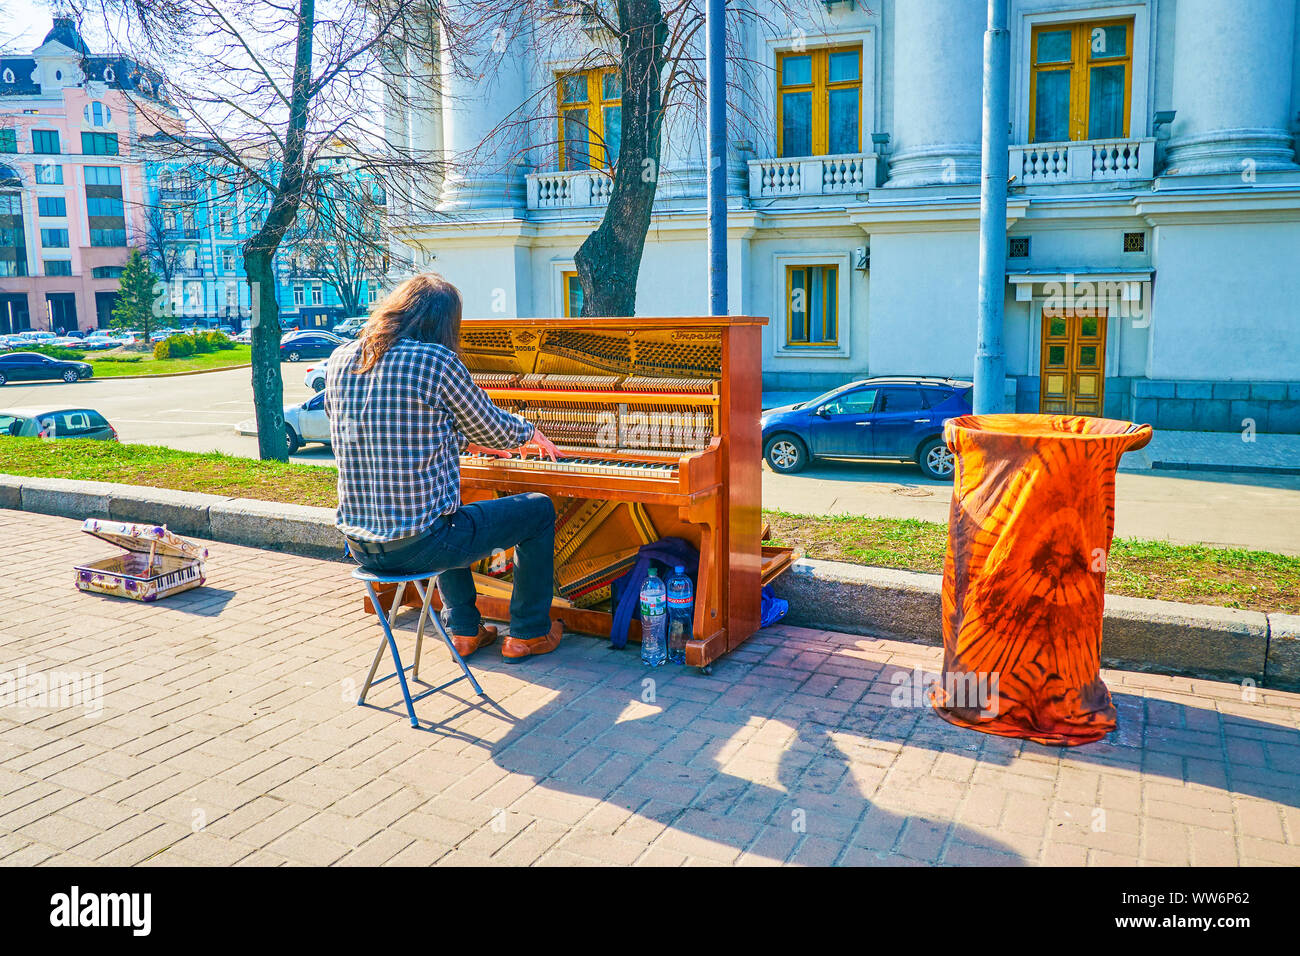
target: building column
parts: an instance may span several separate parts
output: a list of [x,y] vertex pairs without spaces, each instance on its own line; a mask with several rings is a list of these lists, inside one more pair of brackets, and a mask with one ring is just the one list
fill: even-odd
[[1166,152],[1167,174],[1236,173],[1296,168],[1294,139],[1290,131],[1291,80],[1295,54],[1296,0],[1179,0],[1176,13],[1172,104],[1176,114]]
[[981,83],[986,10],[984,0],[909,0],[895,4],[893,74],[894,95],[889,186],[916,186],[979,182],[981,158]]
[[441,133],[444,155],[449,165],[439,195],[438,211],[461,212],[479,209],[505,210],[521,215],[526,205],[525,186],[521,168],[526,159],[527,139],[526,124],[520,123],[511,128],[508,121],[527,99],[524,44],[511,38],[486,40],[480,49],[462,52],[459,64],[453,64],[444,40],[441,70]]
[[[395,38],[380,54],[381,78],[381,94],[385,140],[391,150],[399,156],[405,155],[409,147],[409,133],[410,113],[408,100],[404,44]],[[402,173],[398,172],[389,177],[387,202],[389,215],[404,217],[410,212],[410,187]]]

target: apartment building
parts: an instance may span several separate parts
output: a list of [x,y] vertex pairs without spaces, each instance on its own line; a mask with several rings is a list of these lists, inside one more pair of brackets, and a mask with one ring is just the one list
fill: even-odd
[[108,325],[129,247],[140,239],[140,224],[133,212],[145,197],[138,140],[142,134],[180,127],[180,116],[168,100],[166,87],[159,73],[124,57],[93,55],[69,18],[55,18],[51,29],[30,56],[0,56],[0,334],[25,329],[86,329]]
[[[238,182],[242,177],[215,158],[207,159],[197,142],[182,152],[146,137],[143,144],[145,195],[143,250],[158,276],[170,286],[171,311],[178,321],[243,327],[251,315],[251,295],[243,260],[243,245],[260,227],[269,203],[263,187]],[[317,165],[333,173],[320,176],[323,181],[339,180],[331,189],[341,207],[336,213],[349,228],[335,230],[328,224],[299,222],[282,244],[273,264],[282,327],[328,328],[350,314],[364,310],[378,296],[383,282],[383,267],[369,248],[353,248],[360,244],[358,218],[367,213],[376,218],[383,204],[372,200],[371,177],[340,158],[326,156]],[[377,217],[370,227],[381,250],[380,222]],[[352,199],[363,191],[367,199],[365,211]],[[357,261],[341,262],[345,256],[355,256]],[[341,245],[334,231],[345,233]]]
[[[1296,0],[1012,0],[1012,109],[1005,339],[1008,408],[1128,417],[1171,428],[1300,432],[1300,63]],[[728,234],[731,311],[766,316],[763,377],[766,388],[816,390],[869,374],[971,375],[975,348],[984,0],[811,0],[804,4],[754,0],[760,15],[732,23],[736,56],[757,69],[732,68]],[[481,70],[395,58],[392,70],[416,92],[438,88],[419,109],[389,107],[387,135],[458,161],[455,173],[421,184],[436,214],[411,214],[400,233],[419,264],[442,271],[464,290],[468,315],[559,316],[581,309],[572,254],[601,217],[618,151],[618,72],[592,65],[593,50],[614,50],[611,36],[590,28],[565,47],[522,37],[516,49],[482,51]],[[707,312],[703,129],[695,111],[681,109],[666,116],[663,168],[637,291],[641,314],[687,315]],[[527,103],[551,102],[552,126],[534,124],[523,146],[492,135]]]

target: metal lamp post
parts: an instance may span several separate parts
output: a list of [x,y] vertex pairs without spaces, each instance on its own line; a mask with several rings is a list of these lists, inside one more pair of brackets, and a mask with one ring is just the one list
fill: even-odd
[[710,315],[721,316],[728,314],[727,204],[725,0],[708,0],[706,11],[707,115],[708,136],[707,153],[707,202],[708,224],[707,237],[709,268],[709,301]]
[[988,23],[984,41],[981,203],[980,208],[979,301],[977,340],[974,369],[973,411],[977,414],[999,413],[1004,409],[1005,360],[1003,333],[1006,278],[1010,44],[1008,25],[1009,0],[988,0]]

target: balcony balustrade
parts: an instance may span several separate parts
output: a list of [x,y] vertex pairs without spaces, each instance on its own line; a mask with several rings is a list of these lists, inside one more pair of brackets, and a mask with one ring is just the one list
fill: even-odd
[[1009,168],[1015,186],[1107,182],[1152,179],[1154,175],[1154,157],[1155,139],[1139,138],[1014,145],[1010,147]]
[[601,207],[608,203],[613,184],[612,177],[603,171],[587,169],[534,173],[526,176],[527,206],[528,210],[541,210],[559,208]]
[[851,195],[865,192],[877,186],[877,156],[873,153],[858,153],[813,157],[796,157],[749,160],[750,198],[757,199],[809,196],[840,195]]

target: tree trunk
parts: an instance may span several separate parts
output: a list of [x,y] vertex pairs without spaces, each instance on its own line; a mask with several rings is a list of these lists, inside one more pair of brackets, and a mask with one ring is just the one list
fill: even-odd
[[635,312],[637,280],[659,175],[662,124],[661,85],[668,30],[658,0],[617,0],[618,23],[622,31],[620,65],[622,84],[622,140],[610,199],[602,221],[575,253],[575,264],[583,294],[582,316],[632,316]]
[[279,349],[281,334],[276,288],[272,266],[277,249],[297,216],[305,183],[304,150],[310,93],[315,0],[301,0],[295,56],[295,72],[289,107],[289,119],[281,170],[267,216],[260,230],[244,244],[246,272],[252,294],[252,381],[260,458],[287,461],[288,455],[283,408],[283,391]]
[[281,334],[272,263],[273,252],[255,251],[245,255],[246,272],[251,291],[252,319],[252,382],[260,458],[287,461],[288,456],[283,409],[283,385],[280,370],[279,346]]

